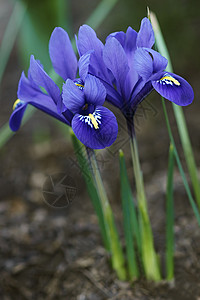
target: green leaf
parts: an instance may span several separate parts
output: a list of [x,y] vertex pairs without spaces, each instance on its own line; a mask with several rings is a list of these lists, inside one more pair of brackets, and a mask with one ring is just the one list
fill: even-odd
[[111,251],[110,242],[108,236],[103,212],[100,199],[96,189],[96,187],[88,164],[86,150],[85,152],[85,147],[78,140],[72,130],[70,130],[70,132],[74,148],[75,153],[78,160],[81,171],[86,184],[87,189],[91,200],[98,218],[101,232],[104,244],[105,247],[107,251]]
[[166,276],[167,280],[172,280],[174,277],[174,225],[174,210],[173,189],[173,183],[174,163],[174,148],[172,144],[170,144],[169,152],[168,173],[167,179],[166,200],[166,272]]
[[110,245],[111,253],[112,266],[113,268],[116,272],[119,278],[119,279],[124,280],[126,279],[126,271],[124,265],[124,257],[120,241],[119,236],[115,222],[114,216],[104,187],[95,156],[94,150],[87,148],[89,158],[93,176],[100,199],[106,227],[108,237]]
[[142,260],[146,278],[150,280],[159,281],[161,280],[160,267],[159,268],[158,258],[154,247],[154,243],[152,230],[150,221],[148,213],[147,203],[142,173],[140,165],[139,156],[137,145],[137,141],[134,135],[130,140],[131,154],[132,155],[133,167],[135,178],[137,196],[139,216],[139,220],[141,236],[142,254]]
[[16,1],[13,11],[10,18],[4,34],[3,38],[1,42],[0,53],[0,82],[1,82],[6,66],[10,56],[12,50],[16,39],[23,20],[25,16],[25,14],[27,10],[27,6],[22,4],[20,1]]
[[125,163],[124,154],[121,149],[119,153],[120,167],[121,192],[122,205],[123,209],[123,219],[125,236],[126,248],[127,261],[129,274],[129,280],[135,280],[139,274],[136,260],[136,256],[134,246],[134,237],[136,238],[136,242],[141,255],[141,245],[139,227],[135,207],[133,200],[131,189],[128,178]]
[[171,144],[172,144],[174,149],[174,153],[179,170],[180,174],[182,178],[183,183],[185,187],[186,193],[187,193],[190,204],[197,219],[197,221],[200,227],[200,214],[195,202],[193,198],[191,193],[190,188],[187,181],[183,168],[178,154],[175,143],[172,133],[171,127],[170,125],[168,116],[164,99],[162,98],[161,97],[162,101],[163,109],[166,123],[169,136]]
[[[197,169],[195,161],[191,143],[183,111],[182,107],[172,103],[173,108],[177,124],[180,137],[184,153],[185,158],[191,179],[192,184],[194,191],[195,197],[200,210],[200,181],[199,181]],[[168,65],[166,69],[167,71],[172,72],[173,72],[172,64],[170,58],[164,39],[157,19],[155,14],[151,12],[150,15],[151,20],[154,31],[156,42],[156,46],[158,50],[162,55],[168,59]]]

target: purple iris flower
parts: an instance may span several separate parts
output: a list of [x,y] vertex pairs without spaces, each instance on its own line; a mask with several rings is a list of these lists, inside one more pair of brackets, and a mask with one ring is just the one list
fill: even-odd
[[[54,29],[49,42],[49,51],[52,64],[56,73],[62,77],[64,81],[61,93],[59,88],[43,69],[42,65],[31,56],[30,61],[30,66],[27,78],[23,72],[20,79],[18,87],[18,99],[14,104],[13,108],[14,110],[10,118],[10,127],[14,132],[19,129],[24,113],[28,104],[30,104],[72,127],[73,130],[78,139],[86,146],[93,149],[101,149],[110,146],[115,140],[117,136],[118,128],[117,122],[115,116],[110,110],[103,106],[106,96],[106,89],[99,79],[88,73],[90,61],[91,51],[84,54],[78,61],[74,52],[68,34],[60,27]],[[78,71],[80,78],[76,78]]]
[[187,81],[178,75],[164,71],[168,63],[167,59],[151,48],[155,43],[153,28],[148,18],[143,18],[140,29],[138,33],[129,26],[126,33],[119,31],[111,34],[107,37],[105,45],[98,39],[93,29],[86,25],[80,26],[77,42],[77,47],[80,55],[82,55],[91,49],[95,50],[91,54],[91,63],[89,67],[89,72],[101,80],[107,91],[107,100],[121,110],[127,119],[131,120],[136,110],[139,103],[154,89],[162,96],[178,105],[184,106],[190,104],[194,98],[193,89]]

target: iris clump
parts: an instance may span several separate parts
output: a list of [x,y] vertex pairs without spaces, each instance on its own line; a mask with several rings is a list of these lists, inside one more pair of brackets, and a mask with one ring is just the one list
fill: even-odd
[[110,34],[106,39],[105,45],[98,39],[93,29],[86,25],[80,27],[77,41],[77,45],[80,55],[84,55],[88,51],[92,49],[91,58],[91,64],[89,67],[89,72],[99,78],[106,88],[107,94],[107,101],[119,108],[128,120],[132,119],[138,106],[145,97],[154,89],[162,96],[178,105],[184,106],[190,104],[194,98],[193,89],[187,81],[178,75],[164,71],[168,63],[166,58],[152,48],[155,42],[154,34],[152,26],[148,18],[144,18],[141,23],[139,33],[129,26],[126,32],[121,31]]
[[[119,278],[123,280],[127,278],[131,280],[138,278],[139,274],[135,252],[136,247],[144,273],[147,279],[158,281],[161,280],[161,272],[157,254],[154,248],[153,235],[149,218],[145,191],[134,129],[134,115],[138,106],[142,101],[152,90],[156,90],[161,96],[179,106],[189,105],[193,100],[194,96],[193,89],[187,81],[174,73],[165,71],[169,61],[153,48],[155,41],[154,34],[151,23],[148,18],[144,18],[141,23],[139,33],[129,26],[126,32],[121,31],[112,33],[107,37],[105,45],[98,39],[94,30],[87,25],[81,26],[76,39],[76,44],[80,58],[77,60],[68,35],[62,28],[58,27],[54,29],[49,42],[49,52],[54,70],[63,80],[63,85],[61,90],[44,70],[40,62],[32,55],[30,59],[30,65],[27,78],[22,72],[18,87],[18,98],[13,106],[13,112],[10,118],[10,127],[14,132],[19,129],[24,113],[28,104],[41,110],[71,127],[75,135],[86,147],[87,159],[84,154],[77,139],[73,137],[73,142],[83,174],[87,173],[91,182],[86,182],[91,198],[98,216],[102,235],[105,245],[111,256],[112,266],[117,273]],[[118,127],[116,118],[112,112],[104,106],[105,101],[109,102],[120,110],[126,119],[128,128],[135,180],[136,192],[138,207],[138,215],[136,212],[128,179],[123,152],[120,150],[120,167],[121,189],[127,257],[128,272],[125,267],[125,260],[111,208],[101,178],[93,149],[102,149],[113,144],[117,137]]]
[[[10,119],[10,126],[13,131],[18,131],[25,111],[28,104],[30,104],[72,127],[73,130],[78,139],[86,146],[93,149],[101,149],[109,146],[116,140],[118,128],[116,119],[114,115],[110,110],[103,106],[106,96],[106,89],[99,79],[88,73],[91,53],[87,53],[80,57],[78,62],[67,33],[61,28],[55,28],[51,36],[49,44],[49,51],[51,60],[56,73],[62,77],[64,81],[63,86],[61,91],[54,81],[47,75],[39,61],[35,60],[33,54],[30,59],[30,66],[27,78],[23,72],[20,79],[18,87],[18,99],[13,106],[14,110]],[[76,78],[78,71],[80,77]]]
[[[14,111],[10,120],[10,126],[13,131],[18,130],[27,104],[31,104],[72,127],[75,134],[82,143],[91,148],[96,149],[104,148],[111,145],[117,137],[117,122],[112,112],[103,106],[105,100],[119,108],[130,123],[138,106],[145,97],[154,89],[162,96],[178,105],[184,106],[190,104],[194,97],[192,88],[186,80],[175,74],[164,71],[169,61],[152,48],[155,42],[152,26],[148,18],[144,18],[138,33],[129,26],[126,33],[121,31],[112,33],[107,37],[105,45],[98,39],[94,30],[86,24],[80,27],[77,40],[77,47],[80,57],[78,62],[67,33],[61,28],[55,28],[51,36],[49,44],[49,52],[54,69],[64,80],[63,88],[61,92],[53,80],[47,75],[39,61],[35,60],[34,56],[31,56],[28,78],[22,73],[18,88],[18,99],[14,106]],[[42,91],[41,87],[45,88],[46,92]],[[76,78],[78,71],[80,78]]]

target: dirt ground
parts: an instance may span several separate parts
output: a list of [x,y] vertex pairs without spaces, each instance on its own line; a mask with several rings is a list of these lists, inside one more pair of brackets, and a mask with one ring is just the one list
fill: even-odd
[[[0,152],[0,300],[22,300],[26,299],[49,300],[53,299],[66,300],[176,300],[200,300],[200,230],[186,195],[183,184],[177,169],[175,170],[174,183],[175,215],[175,280],[169,283],[164,280],[160,283],[148,282],[143,278],[133,283],[119,281],[110,267],[109,256],[104,250],[98,225],[98,221],[86,190],[85,184],[80,173],[68,133],[49,117],[41,112],[36,112],[29,122],[16,134],[9,141]],[[165,244],[165,199],[166,177],[169,141],[159,97],[153,92],[139,109],[136,118],[136,129],[142,168],[144,176],[149,211],[153,229],[156,249],[160,255],[163,275],[165,274],[164,260]],[[109,149],[98,152],[98,161],[101,174],[113,209],[123,246],[124,246],[120,192],[118,151],[121,147],[125,151],[128,174],[131,181],[134,197],[135,192],[129,148],[123,120],[118,115],[120,127],[119,135],[115,144]],[[15,49],[13,52],[1,86],[1,102],[0,125],[8,120],[16,94],[17,83],[21,72]],[[195,103],[185,109],[186,118],[188,123],[195,156],[198,166],[200,161],[199,117],[200,105],[196,100]],[[55,182],[64,178],[71,189],[69,193],[56,202],[44,193],[50,188],[49,183],[50,176]],[[167,103],[178,149],[182,158],[183,156],[170,103]],[[191,79],[197,101],[199,94],[199,85],[194,75]]]

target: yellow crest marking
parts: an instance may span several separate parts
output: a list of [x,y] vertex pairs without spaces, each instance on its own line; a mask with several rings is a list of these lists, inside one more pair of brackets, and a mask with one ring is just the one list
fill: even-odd
[[76,83],[74,84],[77,86],[79,86],[84,88],[84,85]]
[[174,83],[175,85],[180,86],[180,82],[174,78],[170,76],[164,76],[164,77],[160,79],[160,81],[164,80],[168,80]]
[[14,111],[18,103],[22,102],[20,101],[22,100],[18,99],[14,102],[13,107],[13,109]]
[[94,116],[92,115],[94,114],[89,114],[89,116],[93,125],[95,129],[99,129],[98,123],[97,122]]

